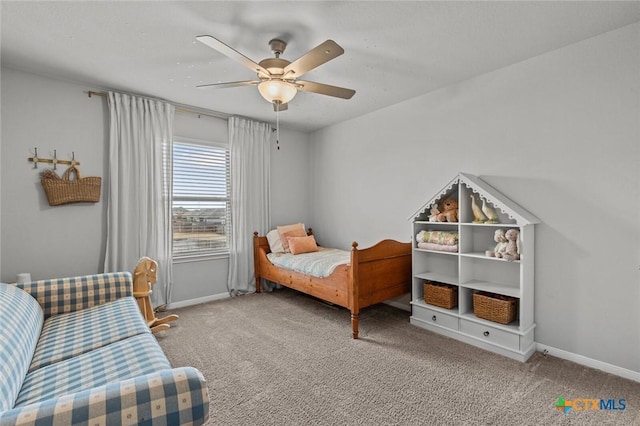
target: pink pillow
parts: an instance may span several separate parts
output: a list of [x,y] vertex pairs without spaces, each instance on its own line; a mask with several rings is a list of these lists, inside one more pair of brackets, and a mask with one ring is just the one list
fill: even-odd
[[287,237],[303,237],[307,235],[303,223],[297,223],[297,224],[282,226],[277,226],[278,232],[285,252],[290,252],[288,244]]
[[293,255],[305,253],[315,252],[319,250],[313,235],[302,237],[293,237],[289,236],[287,237],[288,243],[290,250]]

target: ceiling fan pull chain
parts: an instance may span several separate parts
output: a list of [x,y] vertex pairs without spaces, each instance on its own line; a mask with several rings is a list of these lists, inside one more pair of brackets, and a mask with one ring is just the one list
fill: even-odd
[[276,123],[277,121],[276,130],[276,140],[277,150],[280,150],[279,143],[279,115],[280,105],[281,104],[277,103],[276,114]]

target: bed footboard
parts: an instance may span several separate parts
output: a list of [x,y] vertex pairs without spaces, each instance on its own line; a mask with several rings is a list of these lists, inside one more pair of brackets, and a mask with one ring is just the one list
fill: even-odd
[[358,338],[358,319],[360,309],[400,296],[411,291],[411,242],[406,243],[385,239],[366,249],[358,250],[356,241],[352,245],[351,260],[353,279],[351,313],[353,338]]

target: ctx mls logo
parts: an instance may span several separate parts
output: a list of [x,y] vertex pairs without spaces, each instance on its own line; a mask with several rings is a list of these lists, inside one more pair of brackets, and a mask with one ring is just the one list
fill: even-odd
[[579,398],[571,400],[566,400],[562,397],[559,397],[555,405],[556,409],[563,411],[566,415],[570,410],[581,411],[592,411],[617,410],[621,411],[626,409],[626,399],[620,399],[616,400],[612,399],[597,399]]

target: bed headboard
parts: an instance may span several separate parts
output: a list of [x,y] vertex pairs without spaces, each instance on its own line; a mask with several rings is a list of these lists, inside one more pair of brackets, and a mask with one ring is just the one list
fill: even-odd
[[258,232],[254,232],[254,247],[263,248],[265,251],[265,253],[270,253],[271,251],[266,236],[259,236]]

